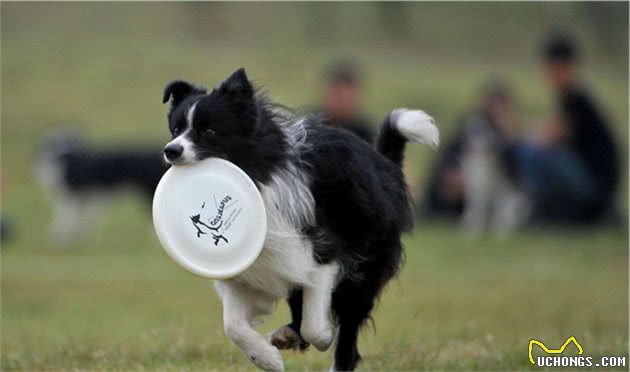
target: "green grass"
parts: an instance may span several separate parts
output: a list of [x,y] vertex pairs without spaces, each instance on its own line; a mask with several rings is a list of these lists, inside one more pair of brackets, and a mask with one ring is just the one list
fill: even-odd
[[[104,226],[97,227],[86,242],[74,247],[52,248],[47,230],[50,214],[49,204],[33,180],[31,167],[42,137],[60,122],[76,123],[96,146],[124,142],[165,142],[167,107],[160,102],[165,81],[184,77],[213,86],[237,66],[246,66],[251,76],[282,103],[301,107],[317,99],[319,70],[332,56],[353,55],[363,63],[367,77],[364,94],[366,112],[375,122],[393,107],[418,105],[436,117],[444,138],[453,131],[458,117],[475,105],[480,84],[487,76],[502,74],[515,85],[521,125],[554,109],[533,53],[543,31],[560,14],[585,43],[584,77],[608,114],[627,160],[628,116],[627,32],[618,37],[620,48],[598,47],[591,24],[580,9],[564,4],[412,4],[408,10],[412,32],[403,40],[388,39],[377,19],[379,4],[310,5],[290,4],[261,5],[243,4],[24,4],[0,3],[2,14],[2,215],[12,219],[16,239],[2,246],[1,370],[249,370],[253,369],[222,333],[220,305],[210,283],[182,271],[161,250],[150,225],[146,206],[128,193],[112,201]],[[489,239],[467,242],[453,225],[425,225],[406,239],[407,261],[399,279],[391,283],[374,313],[376,332],[366,328],[361,337],[364,370],[499,370],[530,369],[526,347],[531,337],[557,348],[569,335],[575,335],[587,354],[628,355],[628,230],[568,230],[545,232],[531,231],[504,241]],[[409,148],[405,173],[414,193],[420,190],[434,153],[424,147]],[[311,350],[305,354],[284,353],[288,370],[321,370],[329,366],[332,355]],[[265,333],[289,320],[285,304],[261,328]],[[305,31],[304,19],[321,24],[313,30]],[[627,201],[626,174],[620,199]],[[627,13],[627,4],[621,4],[615,15]],[[334,17],[335,32],[326,29]],[[345,36],[331,40],[330,32]],[[287,22],[278,22],[278,11]]]
[[[572,334],[582,343],[587,355],[624,355],[628,346],[628,258],[625,233],[617,231],[575,232],[563,237],[547,233],[522,236],[507,241],[485,240],[471,242],[458,237],[450,226],[419,226],[414,238],[406,239],[407,261],[400,278],[390,284],[374,314],[376,331],[365,329],[360,344],[365,360],[362,368],[369,370],[467,369],[500,370],[528,368],[527,345],[530,338],[537,338],[551,346],[557,346]],[[209,282],[186,273],[167,258],[144,220],[142,206],[120,200],[113,206],[115,215],[96,235],[97,240],[77,249],[52,249],[44,244],[38,247],[8,246],[3,254],[2,370],[59,370],[82,369],[132,370],[147,369],[174,370],[220,370],[253,368],[222,333],[220,304]],[[311,351],[305,354],[284,352],[287,370],[322,370],[330,364],[331,354]],[[282,303],[261,329],[266,332],[288,321],[287,307]]]

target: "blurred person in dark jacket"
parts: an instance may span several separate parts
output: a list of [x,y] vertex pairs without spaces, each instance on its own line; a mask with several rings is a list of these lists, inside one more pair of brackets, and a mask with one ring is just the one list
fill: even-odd
[[605,116],[580,82],[578,71],[579,52],[574,42],[567,35],[555,34],[543,46],[543,64],[546,77],[557,99],[557,110],[553,117],[545,121],[540,129],[530,141],[512,146],[510,155],[521,177],[523,187],[529,195],[533,208],[533,220],[541,222],[551,221],[569,223],[591,223],[599,220],[613,209],[619,180],[619,162],[617,146],[609,129],[609,124]]
[[349,61],[339,61],[330,65],[325,72],[325,83],[322,100],[318,111],[323,115],[323,123],[327,125],[348,130],[366,141],[372,144],[374,136],[368,121],[364,117],[361,111],[360,98],[361,100],[361,81],[359,69],[355,64]]

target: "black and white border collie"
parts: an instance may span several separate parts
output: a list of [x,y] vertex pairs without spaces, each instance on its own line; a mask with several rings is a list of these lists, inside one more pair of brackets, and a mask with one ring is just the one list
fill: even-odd
[[130,145],[107,148],[95,148],[87,144],[77,130],[57,129],[47,135],[42,144],[35,166],[35,175],[42,189],[52,200],[52,216],[51,231],[53,242],[59,246],[65,246],[76,243],[90,234],[98,223],[104,208],[114,195],[122,189],[133,189],[141,194],[149,206],[157,184],[168,166],[163,162],[159,147]]
[[[314,118],[297,118],[254,90],[243,69],[239,69],[209,93],[202,87],[183,81],[173,81],[166,86],[162,101],[171,103],[168,120],[173,139],[164,149],[165,160],[175,166],[190,164],[209,157],[220,157],[235,163],[251,177],[262,195],[268,215],[268,230],[263,250],[253,265],[236,277],[215,282],[215,286],[223,304],[224,329],[227,335],[255,365],[264,370],[283,371],[283,362],[279,349],[306,347],[310,344],[323,352],[337,339],[333,370],[353,370],[361,358],[356,345],[359,330],[368,318],[381,290],[400,268],[403,251],[400,236],[412,227],[411,204],[401,168],[406,141],[437,145],[440,136],[431,117],[421,111],[398,109],[387,115],[374,147],[346,131],[322,125]],[[280,298],[288,299],[293,321],[265,338],[254,329],[261,316],[270,313],[273,303]]]

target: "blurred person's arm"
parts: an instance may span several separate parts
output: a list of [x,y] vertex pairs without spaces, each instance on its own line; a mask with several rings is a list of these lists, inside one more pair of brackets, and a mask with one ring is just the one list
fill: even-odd
[[568,141],[570,134],[569,129],[565,122],[558,116],[554,116],[543,121],[538,124],[537,129],[534,135],[534,141],[539,145],[545,147],[556,145]]

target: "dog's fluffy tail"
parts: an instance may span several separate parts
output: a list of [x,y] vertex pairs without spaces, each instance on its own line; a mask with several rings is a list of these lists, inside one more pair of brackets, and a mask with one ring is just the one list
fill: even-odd
[[402,109],[396,109],[389,113],[384,120],[383,124],[375,144],[377,150],[386,157],[398,165],[402,164],[405,146],[408,141],[415,143],[427,144],[434,148],[439,145],[439,129],[435,126],[433,118],[421,110]]

